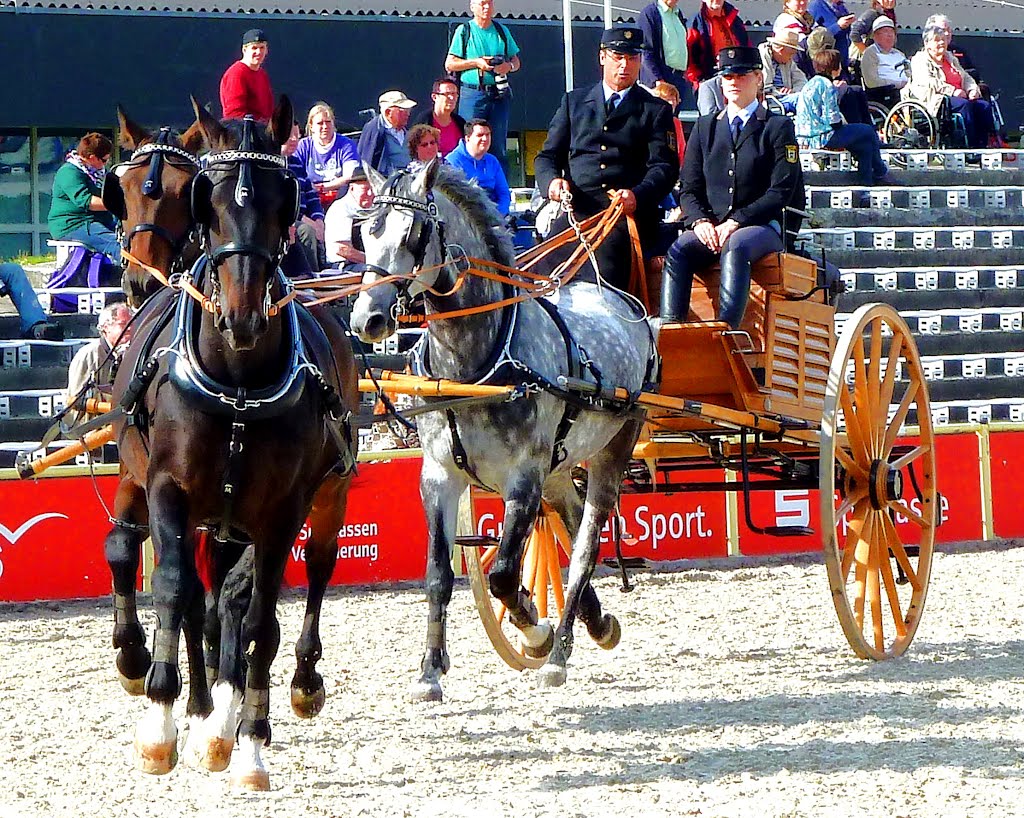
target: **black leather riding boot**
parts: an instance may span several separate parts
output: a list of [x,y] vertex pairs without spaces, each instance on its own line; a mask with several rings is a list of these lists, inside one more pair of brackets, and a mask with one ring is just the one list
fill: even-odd
[[686,269],[686,265],[674,254],[677,247],[673,246],[666,255],[662,273],[661,301],[660,314],[664,322],[678,323],[687,321],[692,287],[692,274]]
[[749,297],[751,278],[751,263],[746,253],[734,251],[722,253],[720,266],[719,313],[719,320],[726,322],[734,329],[738,329],[743,320]]

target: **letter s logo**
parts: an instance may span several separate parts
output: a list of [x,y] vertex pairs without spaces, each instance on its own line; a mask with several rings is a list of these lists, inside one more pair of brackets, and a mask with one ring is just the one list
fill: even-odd
[[775,491],[776,526],[797,526],[808,527],[810,523],[810,506],[809,493],[806,489],[797,491]]

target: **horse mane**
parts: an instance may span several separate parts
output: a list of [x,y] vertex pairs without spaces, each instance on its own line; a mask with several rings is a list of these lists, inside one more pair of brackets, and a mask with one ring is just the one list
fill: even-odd
[[482,188],[466,179],[460,171],[448,165],[441,165],[438,169],[438,174],[434,186],[465,213],[469,220],[483,237],[486,245],[494,260],[507,266],[515,266],[515,256],[512,244],[500,215],[495,206]]

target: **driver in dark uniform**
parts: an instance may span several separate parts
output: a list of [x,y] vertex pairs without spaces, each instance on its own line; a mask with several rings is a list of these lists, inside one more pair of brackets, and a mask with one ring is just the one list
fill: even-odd
[[[599,55],[603,80],[592,87],[567,92],[551,121],[546,142],[534,161],[538,188],[554,201],[560,201],[566,191],[572,192],[572,209],[580,220],[606,210],[613,194],[619,193],[627,212],[634,215],[646,257],[655,245],[661,219],[660,207],[679,176],[671,107],[637,84],[644,41],[641,28],[618,27],[603,31]],[[626,220],[621,220],[595,253],[603,279],[615,287],[626,288],[630,270],[630,242]],[[570,227],[565,213],[553,222],[552,235]]]
[[802,176],[794,127],[789,117],[769,113],[758,99],[762,71],[759,53],[754,47],[729,47],[719,53],[719,73],[727,106],[723,112],[699,117],[688,140],[681,178],[681,206],[685,231],[672,245],[667,255],[662,280],[661,315],[664,323],[687,321],[693,274],[721,263],[719,319],[738,329],[748,301],[752,264],[764,256],[784,249],[783,223],[791,231],[798,222],[783,215],[786,206],[804,207]]

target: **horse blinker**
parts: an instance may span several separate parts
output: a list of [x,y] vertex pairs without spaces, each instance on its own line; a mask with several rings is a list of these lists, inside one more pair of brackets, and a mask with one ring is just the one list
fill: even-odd
[[104,178],[101,190],[101,199],[107,211],[116,216],[119,220],[124,221],[127,217],[127,208],[123,189],[116,173],[107,173]]

